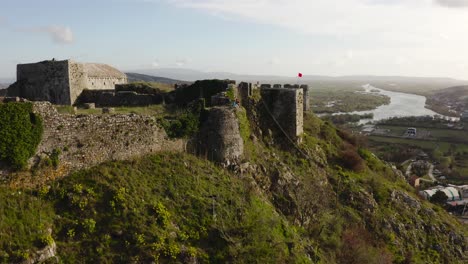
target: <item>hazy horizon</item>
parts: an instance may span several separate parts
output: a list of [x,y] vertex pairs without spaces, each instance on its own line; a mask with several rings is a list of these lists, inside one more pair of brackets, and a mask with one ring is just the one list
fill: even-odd
[[3,37],[0,53],[0,79],[15,79],[16,64],[34,62],[50,59],[72,59],[84,62],[97,62],[109,64],[125,72],[166,68],[189,69],[205,72],[224,72],[242,75],[267,75],[293,77],[299,72],[309,75],[338,76],[362,75],[424,77],[445,77],[468,80],[468,35],[465,30],[468,23],[468,0],[414,0],[410,2],[402,0],[317,0],[313,1],[303,0],[143,0],[57,1],[6,0],[2,2],[0,13],[0,33]]

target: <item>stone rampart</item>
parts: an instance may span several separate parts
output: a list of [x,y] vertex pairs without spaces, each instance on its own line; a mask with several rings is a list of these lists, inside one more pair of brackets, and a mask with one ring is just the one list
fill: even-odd
[[157,125],[154,117],[133,114],[121,115],[79,115],[59,114],[49,102],[34,102],[34,112],[42,116],[44,123],[44,132],[42,141],[38,147],[36,155],[32,159],[31,163],[42,157],[49,155],[55,150],[60,150],[60,164],[70,169],[86,168],[106,161],[117,160],[123,160],[160,151],[174,151],[181,152],[185,150],[186,141],[182,140],[172,140],[168,138],[164,130]]
[[107,107],[130,106],[145,106],[157,104],[161,104],[165,101],[162,94],[139,94],[135,92],[129,91],[102,90],[84,90],[76,102],[77,104],[94,103],[99,107]]
[[[278,136],[285,138],[286,134],[292,140],[299,141],[303,131],[303,119],[304,111],[308,111],[308,105],[305,101],[305,91],[308,91],[308,85],[302,85],[304,86],[285,84],[286,85],[276,84],[272,85],[268,84],[254,85],[250,83],[241,82],[238,87],[238,91],[237,95],[240,99],[241,105],[245,107],[248,112],[252,113],[256,110],[259,114],[256,119],[264,133],[269,129]],[[259,92],[255,92],[258,88]]]
[[234,162],[239,160],[243,153],[244,147],[243,141],[239,129],[239,124],[235,112],[237,108],[226,106],[217,106],[211,108],[209,111],[207,121],[203,124],[196,143],[198,146],[198,151],[200,155],[219,162]]
[[73,104],[84,89],[87,89],[86,76],[85,72],[84,71],[84,65],[80,63],[69,61],[69,75],[70,99],[70,103]]
[[17,65],[17,82],[8,88],[8,96],[16,96],[28,99],[34,101],[46,101],[60,105],[72,105],[84,89],[98,90],[109,89],[114,89],[116,84],[123,84],[127,83],[127,76],[114,68],[105,64],[85,63],[80,63],[69,60],[58,61],[53,60],[34,63]]
[[[280,129],[280,133],[286,133],[289,138],[293,140],[298,140],[303,132],[303,90],[294,88],[260,88],[261,99],[261,103],[260,107],[264,107],[267,115],[263,117],[262,124],[270,123],[269,127],[276,127],[276,130]],[[271,118],[271,122],[267,120]]]
[[43,61],[43,62],[27,64],[21,64],[17,65],[17,82],[11,86],[8,91],[8,96],[19,96],[30,100],[47,101],[57,104],[71,104],[69,74],[69,65],[68,61]]

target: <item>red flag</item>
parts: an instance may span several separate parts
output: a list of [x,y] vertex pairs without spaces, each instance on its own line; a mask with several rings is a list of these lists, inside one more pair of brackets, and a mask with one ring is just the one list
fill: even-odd
[[303,74],[299,72],[298,75],[299,78],[303,77]]

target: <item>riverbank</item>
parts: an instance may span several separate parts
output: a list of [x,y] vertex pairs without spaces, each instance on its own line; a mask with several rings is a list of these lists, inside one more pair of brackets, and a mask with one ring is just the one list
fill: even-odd
[[[396,117],[423,116],[440,116],[438,113],[426,108],[426,99],[424,96],[412,94],[389,91],[375,87],[369,84],[363,85],[365,93],[375,94],[375,92],[390,98],[390,104],[382,105],[373,110],[348,112],[346,113],[338,112],[333,115],[348,114],[355,114],[360,115],[369,114],[373,114],[373,119],[362,119],[359,124],[363,124]],[[457,122],[457,118],[445,117],[452,120]]]
[[331,114],[339,112],[367,111],[375,109],[380,106],[390,103],[390,97],[377,93],[367,93],[361,85],[357,84],[349,84],[321,83],[314,87],[310,91],[311,104],[313,112],[317,114]]

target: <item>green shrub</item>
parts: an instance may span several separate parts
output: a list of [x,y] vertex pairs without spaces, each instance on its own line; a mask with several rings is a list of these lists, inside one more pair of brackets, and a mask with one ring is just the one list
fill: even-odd
[[354,149],[350,148],[343,150],[340,154],[342,163],[346,168],[351,169],[357,172],[361,172],[365,169],[365,165],[364,161]]
[[231,88],[228,88],[226,92],[226,96],[232,101],[234,101],[236,99],[234,88],[230,87]]
[[9,165],[16,169],[24,168],[27,164],[27,160],[35,153],[37,147],[41,140],[43,131],[42,121],[40,117],[32,113],[32,103],[7,103],[5,104],[0,104],[0,161],[6,162]]
[[442,191],[438,190],[430,199],[431,202],[436,204],[443,205],[447,202],[448,198],[448,196]]
[[193,135],[199,131],[200,121],[202,117],[204,112],[203,101],[195,102],[186,109],[183,109],[179,114],[174,117],[170,118],[162,118],[158,121],[165,130],[167,134],[170,138],[187,138]]
[[57,168],[59,164],[59,157],[61,153],[62,152],[58,149],[54,149],[50,155],[50,157],[51,163],[54,168]]

